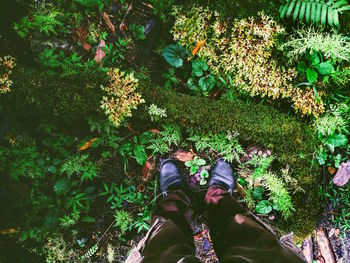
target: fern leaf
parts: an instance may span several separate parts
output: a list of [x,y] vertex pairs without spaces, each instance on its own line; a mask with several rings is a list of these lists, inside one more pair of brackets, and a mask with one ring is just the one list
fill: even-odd
[[307,2],[306,11],[305,18],[307,23],[308,22],[311,20],[311,7],[312,3],[311,2]]
[[334,15],[333,13],[334,19],[334,26],[338,27],[339,25],[339,15],[338,10],[334,10]]
[[303,1],[301,6],[300,9],[299,16],[299,20],[302,20],[304,18],[306,7],[306,3],[307,2]]
[[315,2],[313,2],[311,6],[311,22],[316,22],[316,15],[317,3]]
[[328,10],[328,24],[331,26],[333,26],[334,22],[334,12],[333,8],[329,7]]
[[287,11],[286,16],[288,18],[289,18],[291,14],[296,3],[296,0],[293,0],[290,4]]
[[339,12],[340,14],[341,12],[344,11],[350,10],[350,5],[346,5],[348,6],[344,6],[336,10]]
[[283,7],[281,12],[280,15],[280,16],[282,20],[284,18],[286,13],[288,9],[289,4],[287,2]]
[[343,6],[348,4],[347,0],[341,0],[337,2],[331,7],[334,9],[336,9]]
[[295,21],[297,19],[301,5],[302,2],[300,1],[299,0],[296,4],[293,15],[293,21]]
[[321,21],[321,16],[322,4],[320,3],[317,4],[316,15],[316,24],[317,24],[319,25]]
[[327,16],[327,12],[328,6],[325,4],[323,4],[322,7],[321,22],[322,25],[325,25],[326,24]]

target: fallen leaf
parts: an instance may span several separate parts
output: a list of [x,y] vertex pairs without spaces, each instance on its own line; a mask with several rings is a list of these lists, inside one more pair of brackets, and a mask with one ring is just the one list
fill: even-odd
[[159,130],[157,129],[150,129],[149,132],[150,132],[158,134],[159,132]]
[[204,40],[202,40],[198,42],[197,43],[195,47],[192,51],[192,55],[195,56],[201,47],[204,46],[204,45],[206,41]]
[[347,160],[349,161],[343,163],[340,165],[336,174],[333,178],[333,183],[338,186],[342,186],[346,184],[349,181],[350,177],[350,160]]
[[153,161],[149,160],[148,159],[143,167],[142,175],[142,179],[144,182],[148,182],[152,180],[156,167],[155,163]]
[[103,46],[104,48],[106,44],[104,40],[102,39],[99,43],[97,49],[96,48],[95,58],[94,58],[97,63],[100,63],[105,56],[105,51],[104,53]]
[[194,154],[191,152],[187,152],[180,150],[178,150],[175,154],[175,158],[182,162],[184,162],[192,160],[194,158]]
[[10,229],[5,229],[1,230],[1,234],[4,235],[8,235],[13,234],[19,232],[14,228],[8,228]]
[[90,51],[91,47],[91,45],[87,43],[85,43],[84,42],[83,47],[86,51]]
[[86,39],[89,33],[89,32],[88,28],[84,25],[81,25],[80,27],[76,29],[76,33],[80,42],[83,44],[86,42]]
[[103,12],[102,15],[105,22],[110,30],[114,33],[115,33],[115,28],[110,19],[110,18],[106,12]]
[[329,174],[334,175],[336,172],[336,168],[334,167],[328,167],[328,170]]
[[92,143],[98,139],[96,138],[92,138],[92,139],[86,142],[85,143],[84,145],[79,148],[79,151],[82,151],[87,149],[91,147]]
[[140,183],[137,187],[137,191],[143,193],[145,190],[145,185],[141,184]]

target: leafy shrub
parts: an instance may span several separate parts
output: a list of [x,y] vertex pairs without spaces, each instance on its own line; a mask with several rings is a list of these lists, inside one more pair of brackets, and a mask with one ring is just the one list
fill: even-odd
[[151,118],[151,121],[158,121],[162,118],[167,117],[166,113],[166,109],[160,108],[156,105],[152,103],[149,107],[148,110],[148,112]]
[[4,94],[5,93],[10,92],[10,88],[12,84],[12,80],[10,78],[11,73],[12,75],[12,70],[15,66],[15,60],[13,57],[9,56],[4,56],[6,57],[0,57],[0,94]]
[[297,61],[303,56],[310,50],[322,53],[325,58],[335,62],[350,61],[350,41],[344,36],[338,33],[322,33],[318,31],[313,27],[303,27],[303,28],[296,30],[294,34],[290,38],[287,42],[282,45],[291,61]]
[[67,174],[69,178],[74,174],[79,176],[83,181],[86,180],[90,180],[90,182],[94,178],[98,176],[98,170],[96,166],[96,164],[89,160],[89,156],[85,154],[86,155],[78,155],[72,156],[65,160],[62,165],[60,171],[63,175],[63,173]]
[[121,237],[126,231],[131,229],[133,223],[133,219],[131,215],[127,212],[123,210],[117,210],[115,213],[115,227],[119,228],[121,233],[120,232]]
[[206,135],[200,135],[196,133],[192,136],[188,138],[189,141],[194,143],[197,150],[200,151],[205,151],[214,152],[228,161],[231,162],[234,160],[240,163],[240,155],[244,155],[244,151],[242,147],[239,143],[235,135],[229,132],[229,133],[210,134]]
[[131,74],[127,74],[117,68],[109,70],[108,75],[110,78],[110,85],[107,87],[101,87],[106,94],[103,98],[101,102],[101,107],[110,120],[117,128],[125,118],[125,117],[133,115],[131,113],[131,109],[136,109],[139,104],[144,102],[139,93],[135,92],[138,86],[138,80]]
[[325,25],[327,21],[329,25],[339,27],[339,13],[350,9],[346,0],[326,0],[322,1],[316,0],[303,0],[299,1],[293,0],[287,0],[280,8],[280,14],[281,18],[288,18],[292,16],[294,21],[298,18],[301,21],[305,19],[306,22],[310,22],[315,23],[319,25]]
[[232,79],[233,85],[252,96],[271,97],[272,99],[287,98],[292,101],[293,107],[303,115],[312,114],[316,116],[324,111],[323,105],[309,89],[303,89],[293,86],[292,82],[294,81],[297,75],[294,69],[288,69],[278,65],[277,61],[272,58],[272,52],[275,46],[274,40],[283,30],[275,21],[266,15],[260,14],[258,19],[252,18],[239,20],[235,19],[232,28],[209,10],[199,7],[195,7],[185,11],[175,6],[173,14],[176,18],[175,24],[172,30],[175,40],[189,49],[193,49],[199,41],[206,40],[205,45],[199,50],[197,54],[206,61],[213,72],[219,75],[227,75],[235,74]]

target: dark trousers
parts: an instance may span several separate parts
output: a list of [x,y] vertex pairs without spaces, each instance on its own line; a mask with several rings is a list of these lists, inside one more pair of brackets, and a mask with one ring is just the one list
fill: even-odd
[[[228,192],[221,187],[215,186],[209,189],[205,197],[205,203],[207,207],[208,217],[208,224],[215,251],[220,262],[227,263],[231,262],[238,263],[254,262],[265,263],[294,263],[305,262],[302,257],[282,246],[278,240],[268,231],[257,223],[247,215],[238,202],[234,200]],[[150,263],[164,262],[168,263],[177,262],[200,262],[200,260],[194,256],[195,249],[192,231],[189,224],[192,212],[190,206],[190,201],[184,192],[180,190],[169,192],[169,193],[156,207],[152,219],[153,223],[157,218],[166,219],[166,221],[153,237],[149,239],[143,252],[144,259],[143,262]]]

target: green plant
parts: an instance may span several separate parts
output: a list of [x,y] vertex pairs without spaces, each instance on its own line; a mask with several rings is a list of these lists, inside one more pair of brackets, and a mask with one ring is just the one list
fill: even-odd
[[311,27],[304,27],[295,31],[295,32],[286,43],[282,44],[282,48],[287,52],[287,54],[291,61],[296,61],[301,59],[301,57],[305,56],[310,50],[321,53],[325,59],[334,62],[350,61],[350,43],[348,39],[344,36],[338,33],[329,33],[325,32],[321,33],[315,27],[309,26]]
[[279,9],[281,18],[288,18],[292,16],[294,21],[298,19],[301,21],[305,19],[306,22],[310,22],[315,23],[319,25],[325,25],[327,21],[329,25],[339,27],[339,13],[350,9],[346,0],[308,0],[287,0]]
[[29,20],[28,16],[24,16],[17,24],[15,21],[14,25],[14,29],[19,36],[23,39],[24,39],[29,35],[30,31],[31,30],[33,29],[33,25],[31,21]]
[[104,2],[108,2],[110,1],[96,0],[75,0],[73,1],[87,8],[87,12],[89,12],[97,8],[99,12],[101,12],[105,4]]
[[170,151],[170,147],[173,145],[178,146],[181,140],[181,132],[179,128],[179,127],[171,125],[162,125],[163,131],[162,129],[154,139],[150,141],[150,145],[147,148],[152,150],[154,154],[158,153],[163,154]]
[[209,178],[209,174],[207,170],[201,170],[200,175],[200,185],[206,185],[207,183],[207,179]]
[[181,45],[177,44],[173,44],[169,45],[163,49],[162,54],[166,61],[172,66],[176,68],[182,67],[183,65],[183,61],[186,56],[186,50]]
[[38,29],[41,32],[45,32],[48,37],[52,32],[52,34],[57,35],[57,31],[62,27],[63,27],[63,23],[57,19],[63,14],[61,12],[53,9],[48,13],[46,14],[41,14],[39,13],[34,15],[33,20],[33,27]]
[[163,118],[167,117],[166,113],[166,109],[160,108],[156,105],[153,103],[149,106],[148,111],[149,114],[151,118],[152,123],[154,121],[156,122]]
[[195,143],[195,146],[198,151],[212,151],[223,157],[227,161],[231,162],[234,160],[240,162],[240,155],[244,155],[244,150],[238,142],[236,138],[236,135],[229,132],[226,133],[212,134],[205,135],[195,134],[189,137],[188,140]]
[[[216,83],[216,81],[213,75],[207,72],[208,68],[208,66],[206,62],[202,60],[194,60],[192,63],[192,76],[188,79],[187,84],[188,88],[193,91],[196,92],[200,92],[207,96],[208,94],[213,88]],[[199,78],[198,83],[198,85],[196,85],[197,80],[196,79],[197,76]]]
[[84,255],[80,257],[80,261],[82,262],[86,262],[85,261],[90,259],[97,251],[98,249],[98,245],[95,245],[89,249]]
[[138,81],[133,74],[127,74],[117,68],[113,68],[107,73],[110,78],[110,85],[106,87],[101,86],[106,95],[102,97],[101,106],[110,121],[117,127],[118,127],[127,116],[131,116],[132,109],[136,109],[139,104],[144,102],[140,94],[136,92],[138,85]]
[[170,89],[171,89],[172,85],[173,85],[177,86],[175,85],[179,84],[179,82],[175,75],[175,69],[172,67],[170,67],[168,72],[162,74],[162,75],[166,80],[165,84],[165,88]]
[[116,210],[114,217],[115,217],[115,223],[114,225],[115,227],[120,229],[120,236],[123,236],[127,230],[131,230],[133,223],[133,218],[127,211],[121,210]]
[[206,163],[206,161],[205,160],[200,158],[196,156],[195,156],[193,160],[186,161],[185,164],[190,170],[190,174],[192,175],[196,173],[200,167],[205,165]]
[[2,94],[10,92],[10,88],[13,82],[12,81],[10,78],[10,76],[12,73],[12,69],[16,66],[14,57],[8,56],[3,56],[5,57],[0,57],[0,94]]
[[65,160],[64,161],[61,167],[60,172],[62,174],[67,174],[69,178],[73,175],[75,174],[79,176],[82,181],[86,180],[90,180],[91,181],[96,177],[98,176],[98,169],[95,163],[89,160],[89,155],[85,154],[83,155],[75,155],[70,157]]
[[128,41],[118,37],[118,39],[112,43],[106,45],[102,48],[105,53],[103,60],[104,65],[115,67],[116,65],[120,65],[122,61],[122,60],[126,59],[124,55],[127,49],[127,47],[129,43]]
[[141,25],[131,24],[130,23],[129,28],[134,38],[138,40],[142,40],[146,39],[145,32],[145,27]]
[[272,206],[275,210],[279,211],[284,219],[288,219],[291,215],[294,210],[295,212],[295,209],[292,202],[292,199],[283,181],[276,175],[272,173],[268,172],[263,175],[263,185],[269,192],[269,201],[271,201],[272,205]]

